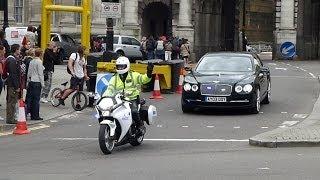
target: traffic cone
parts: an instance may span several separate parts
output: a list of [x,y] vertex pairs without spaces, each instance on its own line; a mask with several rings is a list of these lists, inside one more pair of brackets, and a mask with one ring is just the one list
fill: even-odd
[[155,77],[154,88],[153,95],[149,98],[152,99],[163,99],[162,95],[161,97],[160,87],[159,78],[157,73]]
[[181,94],[182,94],[184,77],[184,70],[182,67],[180,70],[179,82],[178,86],[176,90],[176,93]]
[[19,135],[28,134],[31,132],[27,129],[27,126],[25,112],[25,107],[24,102],[21,98],[19,101],[19,108],[18,121],[16,125],[16,127],[13,132],[13,134]]

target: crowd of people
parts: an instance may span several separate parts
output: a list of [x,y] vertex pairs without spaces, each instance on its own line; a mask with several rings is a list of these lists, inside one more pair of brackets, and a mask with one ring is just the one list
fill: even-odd
[[[26,105],[25,108],[26,116],[30,116],[30,120],[44,120],[40,115],[40,102],[44,103],[48,103],[48,96],[51,89],[52,81],[52,76],[54,72],[54,66],[61,63],[59,56],[58,48],[56,42],[50,42],[44,52],[38,47],[39,43],[36,39],[33,28],[30,26],[27,33],[20,44],[14,44],[10,47],[5,37],[5,32],[0,30],[0,95],[3,89],[7,90],[6,99],[6,124],[17,124],[17,105],[19,99],[23,99]],[[76,86],[83,86],[83,80],[88,78],[86,71],[86,62],[84,58],[83,59],[85,48],[81,45],[76,53],[75,51],[70,57],[69,61],[71,61],[68,66],[71,71],[71,86],[61,98],[60,100],[62,105],[64,105],[64,101],[68,96],[71,93],[77,88]],[[0,117],[1,121],[5,118]],[[79,58],[75,57],[79,54]]]
[[155,39],[153,36],[149,36],[149,38],[145,37],[142,38],[141,43],[140,51],[142,52],[143,58],[144,59],[161,59],[167,61],[173,60],[176,59],[182,59],[185,61],[185,65],[189,63],[190,53],[190,44],[188,40],[188,39],[176,37],[168,38],[164,36],[160,36],[160,37]]

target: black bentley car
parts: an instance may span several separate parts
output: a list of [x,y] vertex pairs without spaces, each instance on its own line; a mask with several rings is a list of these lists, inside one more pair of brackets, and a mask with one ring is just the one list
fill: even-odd
[[264,66],[261,60],[256,54],[241,52],[236,53],[230,52],[225,52],[221,53],[208,53],[201,58],[194,70],[191,70],[186,76],[183,85],[183,90],[181,102],[182,110],[184,113],[192,111],[197,108],[244,108],[248,109],[253,113],[259,113],[261,103],[266,104],[270,104],[271,90],[271,85],[270,72],[268,67]]

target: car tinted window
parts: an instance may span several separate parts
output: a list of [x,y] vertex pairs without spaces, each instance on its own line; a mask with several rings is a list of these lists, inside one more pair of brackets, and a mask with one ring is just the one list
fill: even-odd
[[51,41],[59,42],[59,39],[57,35],[53,35],[51,39]]
[[249,57],[237,56],[206,56],[208,57],[203,57],[203,58],[196,68],[196,72],[202,73],[207,74],[205,73],[216,72],[249,72],[253,71],[251,59]]
[[132,45],[140,46],[140,42],[137,40],[133,38],[131,38]]
[[118,44],[119,38],[120,37],[113,37],[113,42],[114,44]]
[[126,37],[122,37],[122,44],[131,45],[132,45],[131,40],[130,38]]
[[69,36],[67,36],[67,39],[69,43],[74,44],[75,44],[74,40]]

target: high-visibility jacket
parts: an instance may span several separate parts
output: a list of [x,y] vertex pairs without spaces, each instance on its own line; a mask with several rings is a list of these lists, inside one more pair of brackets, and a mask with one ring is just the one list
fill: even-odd
[[113,96],[117,94],[117,93],[121,93],[124,91],[125,98],[126,97],[130,99],[128,100],[133,100],[137,98],[140,94],[141,89],[141,85],[146,84],[151,81],[151,77],[150,79],[146,74],[143,74],[143,75],[137,72],[129,72],[126,78],[126,79],[124,84],[120,78],[119,74],[116,73],[110,80],[107,89],[103,95],[104,96]]

